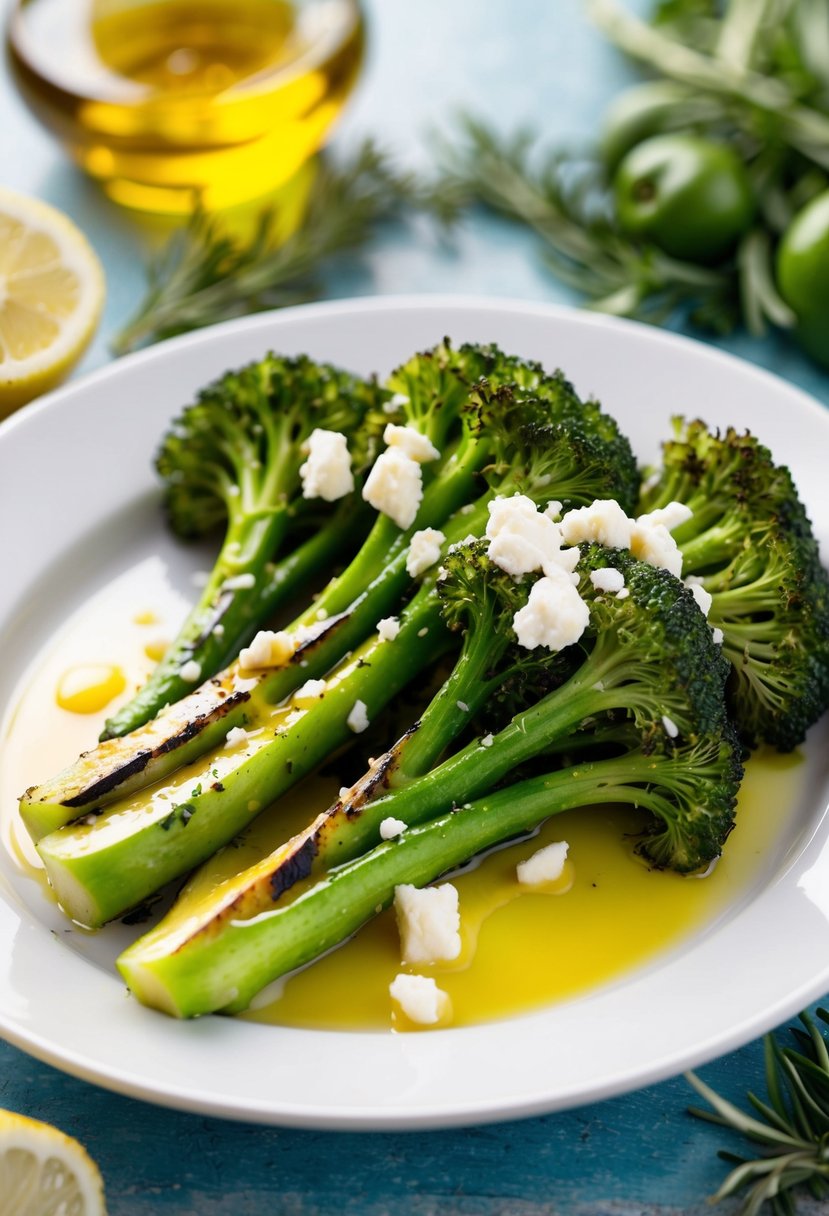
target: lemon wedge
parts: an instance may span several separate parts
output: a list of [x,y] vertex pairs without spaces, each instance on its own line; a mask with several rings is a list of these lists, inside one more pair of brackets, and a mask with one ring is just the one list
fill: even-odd
[[103,1183],[96,1165],[78,1142],[51,1126],[7,1111],[0,1110],[0,1216],[90,1216],[105,1216]]
[[104,277],[98,258],[81,232],[64,214],[39,200],[0,187],[0,419],[61,381],[80,357],[95,332],[104,299]]

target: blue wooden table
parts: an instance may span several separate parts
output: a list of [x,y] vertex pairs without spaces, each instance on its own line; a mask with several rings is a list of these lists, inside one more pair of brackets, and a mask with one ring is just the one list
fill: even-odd
[[[81,1139],[103,1168],[112,1216],[329,1216],[444,1216],[633,1216],[646,1212],[701,1214],[724,1171],[714,1155],[725,1135],[686,1116],[690,1090],[682,1078],[614,1100],[556,1116],[476,1129],[424,1134],[348,1135],[274,1130],[172,1112],[113,1095],[64,1075],[0,1043],[0,1105],[53,1122]],[[607,100],[632,78],[632,71],[588,28],[578,0],[423,0],[414,5],[370,0],[368,11],[372,46],[362,84],[337,137],[344,140],[370,131],[413,166],[428,162],[430,134],[452,112],[467,106],[507,126],[530,119],[556,140],[591,137]],[[467,223],[452,250],[441,247],[425,229],[389,229],[359,266],[342,264],[328,276],[328,295],[341,297],[371,293],[452,291],[572,302],[572,295],[545,274],[534,255],[533,238],[481,215]],[[109,296],[101,330],[81,370],[106,362],[108,340],[133,309],[142,291],[143,241],[134,224],[71,167],[21,107],[4,68],[0,67],[0,182],[55,203],[73,216],[95,244],[107,272]],[[829,403],[829,380],[785,341],[758,342],[737,334],[720,344],[775,371]],[[706,1079],[731,1097],[762,1086],[760,1044],[754,1043],[702,1070]]]

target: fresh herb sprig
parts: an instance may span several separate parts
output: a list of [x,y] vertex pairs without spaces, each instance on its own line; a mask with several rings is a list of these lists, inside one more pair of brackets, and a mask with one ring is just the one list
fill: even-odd
[[613,219],[604,169],[598,159],[557,150],[539,151],[530,130],[503,137],[475,117],[464,116],[457,141],[443,141],[442,158],[451,188],[467,205],[476,202],[533,229],[543,241],[543,260],[557,277],[586,296],[595,310],[662,323],[680,307],[688,306],[711,327],[725,331],[735,323],[737,310],[731,274],[671,258],[653,246],[630,240],[619,231]]
[[[742,1194],[743,1200],[736,1216],[757,1216],[766,1202],[774,1216],[795,1216],[797,1189],[802,1188],[818,1200],[829,1197],[829,1032],[822,1030],[807,1013],[800,1014],[801,1027],[791,1028],[797,1047],[781,1047],[773,1035],[767,1035],[764,1041],[767,1100],[762,1100],[750,1092],[747,1097],[754,1113],[746,1112],[719,1096],[692,1073],[687,1077],[697,1092],[713,1109],[690,1108],[693,1115],[736,1131],[761,1148],[761,1155],[752,1158],[721,1150],[719,1156],[734,1166],[713,1201]],[[816,1018],[829,1026],[829,1011],[818,1008]]]
[[256,311],[304,302],[321,294],[320,275],[325,263],[336,255],[362,251],[382,223],[415,211],[425,213],[444,225],[450,224],[458,213],[453,191],[446,183],[422,184],[414,174],[398,172],[385,152],[368,139],[345,160],[321,159],[302,221],[294,233],[281,243],[277,240],[278,216],[268,208],[259,215],[251,236],[246,239],[230,234],[222,218],[197,209],[189,222],[173,236],[147,268],[148,292],[136,315],[115,338],[111,349],[119,355],[147,343]]

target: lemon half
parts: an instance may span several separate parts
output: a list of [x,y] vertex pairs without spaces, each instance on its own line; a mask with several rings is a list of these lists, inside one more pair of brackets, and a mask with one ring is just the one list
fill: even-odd
[[0,1216],[106,1216],[102,1178],[96,1165],[78,1142],[49,1125],[0,1109]]
[[61,381],[80,357],[95,332],[104,299],[104,277],[99,260],[83,234],[63,213],[38,200],[0,187],[0,419]]

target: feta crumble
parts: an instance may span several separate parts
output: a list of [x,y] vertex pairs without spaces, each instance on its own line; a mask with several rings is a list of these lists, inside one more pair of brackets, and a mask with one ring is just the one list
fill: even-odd
[[195,683],[201,678],[201,666],[195,659],[190,659],[181,666],[179,670],[179,674],[183,680],[189,683]]
[[456,702],[456,706],[461,712],[465,713],[469,713],[469,706],[465,701],[458,700]]
[[254,637],[249,646],[242,649],[239,656],[240,666],[246,670],[262,668],[273,668],[283,666],[296,652],[296,639],[286,631],[275,631],[261,630]]
[[377,628],[378,636],[381,641],[388,642],[395,640],[399,633],[401,628],[399,619],[393,616],[392,617],[382,618],[377,624]]
[[427,463],[440,458],[440,452],[428,438],[411,425],[400,425],[388,423],[384,430],[383,438],[389,448],[398,448],[411,459],[419,463]]
[[664,524],[652,522],[648,516],[644,515],[638,518],[633,525],[630,546],[631,552],[640,559],[656,567],[664,568],[677,577],[681,577],[682,567],[682,554],[670,532]]
[[354,489],[354,480],[346,436],[338,432],[315,427],[306,442],[307,459],[299,468],[303,497],[307,499],[318,498],[331,502],[343,497]]
[[346,723],[350,730],[356,733],[361,733],[365,731],[369,725],[369,720],[367,714],[367,706],[362,700],[358,699],[355,702],[346,720]]
[[570,510],[563,516],[560,526],[562,535],[565,542],[572,545],[594,541],[612,548],[630,548],[633,524],[623,510],[619,503],[612,499],[594,501],[590,506]]
[[250,572],[246,572],[226,579],[222,585],[222,590],[242,590],[254,588],[256,580],[254,574]]
[[669,738],[675,738],[679,735],[679,730],[677,726],[669,716],[663,715],[661,719],[663,727]]
[[400,836],[407,826],[406,822],[390,816],[382,820],[379,827],[380,838],[386,841]]
[[414,521],[423,496],[422,475],[420,464],[407,455],[400,447],[390,447],[380,454],[366,479],[362,492],[362,498],[377,510],[391,518],[402,529],[407,529]]
[[685,584],[691,592],[696,602],[703,614],[707,618],[709,612],[713,601],[712,595],[698,582],[690,582],[686,579]]
[[444,991],[438,988],[434,978],[402,973],[396,976],[389,987],[390,995],[411,1022],[422,1025],[434,1025],[449,1014],[450,1007],[450,999]]
[[551,573],[540,578],[531,589],[527,604],[514,615],[513,624],[519,645],[529,650],[542,646],[553,651],[558,651],[578,641],[589,621],[589,609],[566,573],[559,568],[553,567]]
[[402,961],[410,964],[446,961],[457,958],[461,950],[459,900],[457,889],[449,882],[436,887],[418,888],[410,884],[397,885],[395,889],[394,905],[401,942]]
[[249,738],[248,733],[243,727],[232,727],[228,733],[225,740],[224,748],[233,748],[245,744]]
[[326,684],[325,680],[317,679],[308,679],[293,695],[294,704],[301,708],[306,708],[313,704],[323,696],[326,690]]
[[628,598],[630,594],[629,588],[624,587],[616,593],[616,599],[620,600]]
[[446,538],[442,531],[432,528],[427,528],[415,532],[411,540],[406,561],[406,569],[411,578],[416,578],[440,560],[441,547]]
[[624,576],[618,569],[611,567],[605,567],[591,572],[589,577],[592,584],[597,590],[607,592],[619,592],[625,587]]
[[566,841],[552,843],[535,852],[530,858],[517,864],[516,871],[518,882],[523,885],[533,886],[555,881],[561,877],[570,847]]
[[562,529],[545,513],[537,509],[535,503],[527,496],[517,494],[511,497],[498,497],[489,504],[489,518],[485,533],[490,542],[487,553],[490,560],[513,577],[519,578],[525,574],[539,571],[547,574],[555,567],[563,568],[569,573],[574,570],[580,555],[578,549],[562,549]]
[[637,522],[647,521],[653,524],[659,524],[672,531],[693,517],[693,510],[686,505],[676,501],[672,501],[664,507],[656,509],[639,517]]
[[718,627],[712,627],[712,639],[715,644],[722,645],[724,638],[724,634],[722,629]]
[[492,733],[488,733],[488,734],[482,737],[480,741],[480,745],[487,748],[493,745],[494,737]]

